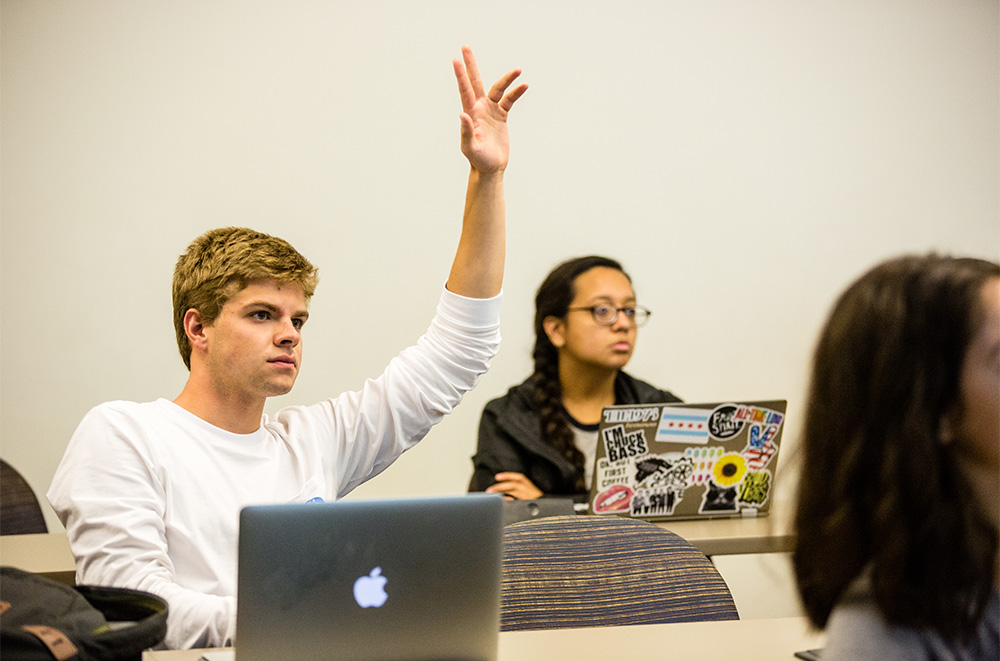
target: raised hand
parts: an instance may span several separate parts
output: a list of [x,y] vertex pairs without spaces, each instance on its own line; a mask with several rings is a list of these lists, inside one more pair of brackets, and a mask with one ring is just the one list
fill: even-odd
[[509,145],[506,118],[515,101],[523,95],[528,86],[523,83],[507,92],[510,86],[521,73],[521,69],[514,69],[502,77],[492,86],[487,94],[472,51],[467,45],[462,47],[463,60],[455,59],[453,64],[463,108],[461,116],[461,149],[473,168],[483,174],[502,172],[506,167],[509,155]]

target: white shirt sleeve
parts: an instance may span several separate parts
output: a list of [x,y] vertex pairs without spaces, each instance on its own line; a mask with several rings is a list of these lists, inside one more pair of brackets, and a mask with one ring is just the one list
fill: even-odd
[[431,326],[418,342],[395,357],[379,377],[368,380],[361,389],[309,407],[289,407],[281,410],[270,425],[278,435],[289,439],[306,438],[310,443],[321,442],[325,476],[332,481],[331,497],[339,498],[385,469],[401,454],[422,439],[432,427],[459,404],[464,394],[473,388],[489,367],[499,348],[499,296],[491,299],[470,299],[444,290]]

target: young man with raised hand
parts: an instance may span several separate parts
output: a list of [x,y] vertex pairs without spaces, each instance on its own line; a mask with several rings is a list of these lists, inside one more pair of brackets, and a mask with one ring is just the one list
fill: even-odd
[[210,231],[195,240],[178,260],[173,281],[174,317],[179,349],[191,375],[174,401],[108,402],[89,411],[73,435],[47,495],[66,530],[77,563],[77,582],[141,589],[165,597],[170,609],[165,647],[230,646],[235,638],[238,513],[244,505],[335,500],[383,470],[455,407],[487,369],[499,346],[499,312],[505,253],[503,176],[508,160],[507,112],[528,87],[514,84],[521,70],[511,70],[486,91],[470,48],[453,64],[461,99],[461,149],[471,165],[460,242],[434,318],[426,334],[392,360],[382,375],[365,383],[363,388],[311,406],[287,406],[270,419],[263,412],[267,398],[290,391],[301,367],[302,333],[317,280],[316,269],[286,241],[251,230],[231,227]]

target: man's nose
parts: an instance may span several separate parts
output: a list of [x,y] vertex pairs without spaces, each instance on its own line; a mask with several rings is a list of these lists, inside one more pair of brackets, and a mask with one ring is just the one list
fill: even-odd
[[288,319],[281,323],[275,338],[275,343],[281,345],[288,345],[295,346],[300,342],[301,338],[300,328],[296,327],[292,320]]

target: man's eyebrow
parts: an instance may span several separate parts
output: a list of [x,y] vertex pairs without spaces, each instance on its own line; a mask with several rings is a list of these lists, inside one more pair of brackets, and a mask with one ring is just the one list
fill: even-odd
[[243,305],[243,310],[255,309],[263,309],[272,312],[276,312],[280,309],[275,305],[271,303],[264,301],[251,301]]
[[[243,310],[262,309],[274,313],[280,313],[281,311],[279,307],[267,301],[251,301],[243,305]],[[309,314],[308,310],[300,310],[290,315],[291,317],[305,320],[309,318]]]

